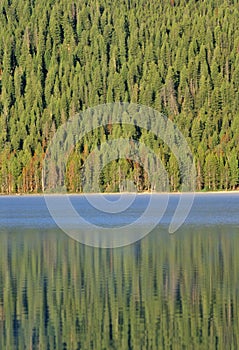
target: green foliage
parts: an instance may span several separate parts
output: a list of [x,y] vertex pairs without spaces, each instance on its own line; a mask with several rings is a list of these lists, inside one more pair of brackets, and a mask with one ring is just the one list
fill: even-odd
[[[105,0],[70,2],[66,0],[36,1],[2,0],[0,6],[0,178],[0,193],[25,192],[41,192],[41,166],[47,146],[57,128],[69,118],[79,111],[105,102],[124,101],[144,104],[164,113],[175,122],[187,139],[196,159],[201,159],[197,168],[199,181],[196,189],[238,189],[239,131],[238,113],[239,107],[239,27],[238,23],[239,13],[238,0],[227,1],[223,0],[205,2],[185,1],[150,1],[147,5],[144,0],[126,2],[119,0],[116,5]],[[181,187],[169,154],[160,153],[164,167],[168,169],[171,189],[175,190]],[[84,147],[90,150],[95,143],[96,134],[92,136]],[[67,186],[71,183],[72,190],[80,190],[81,186],[66,179]],[[71,169],[78,169],[77,161],[85,155],[77,155]],[[35,151],[40,144],[41,154]],[[104,184],[109,183],[109,178],[104,178]],[[137,171],[135,163],[132,172]],[[147,188],[146,182],[140,187]]]

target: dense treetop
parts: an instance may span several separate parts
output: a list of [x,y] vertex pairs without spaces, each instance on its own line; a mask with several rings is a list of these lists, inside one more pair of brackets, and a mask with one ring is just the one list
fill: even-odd
[[[2,0],[0,7],[0,193],[25,192],[41,192],[41,174],[42,162],[48,144],[58,127],[77,112],[105,102],[128,101],[150,106],[165,114],[176,123],[188,141],[193,153],[197,170],[197,189],[234,189],[238,187],[239,129],[239,0],[223,1],[184,1],[176,0],[166,1],[120,0],[116,2],[104,0],[79,1],[59,0],[36,1],[32,0]],[[103,172],[100,187],[105,191],[119,191],[120,175],[112,181],[112,175],[120,163],[125,176],[133,179],[139,190],[148,190],[150,186],[136,164],[121,160],[111,163]],[[83,141],[83,145],[71,156],[66,179],[69,191],[81,191],[81,181],[75,181],[77,171],[82,167],[91,145],[103,137],[99,130]],[[162,161],[169,174],[171,190],[180,190],[180,174],[174,155],[158,140],[154,140],[153,148],[162,150]],[[144,142],[149,142],[150,134],[140,133],[139,138],[144,138]]]

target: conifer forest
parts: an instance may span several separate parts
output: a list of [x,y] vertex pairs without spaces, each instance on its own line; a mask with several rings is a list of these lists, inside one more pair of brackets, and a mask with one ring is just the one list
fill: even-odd
[[[0,6],[0,190],[1,194],[42,192],[42,165],[48,145],[58,128],[79,112],[101,104],[120,101],[141,104],[159,111],[175,123],[187,141],[193,155],[196,169],[196,187],[197,191],[236,190],[239,186],[239,0],[198,1],[188,0],[119,0],[115,2],[107,0],[1,0]],[[82,187],[79,173],[92,149],[104,139],[113,139],[118,135],[140,141],[161,154],[161,160],[168,174],[171,192],[180,190],[180,173],[176,159],[170,149],[159,139],[153,137],[151,132],[131,127],[125,128],[108,124],[108,128],[97,128],[81,140],[68,159],[65,182],[69,192],[82,192]],[[120,190],[121,175],[135,183],[138,191],[146,191],[151,189],[143,168],[136,163],[125,159],[116,159],[107,165],[101,172],[99,180],[101,192],[116,192]],[[120,166],[121,172],[116,171]]]

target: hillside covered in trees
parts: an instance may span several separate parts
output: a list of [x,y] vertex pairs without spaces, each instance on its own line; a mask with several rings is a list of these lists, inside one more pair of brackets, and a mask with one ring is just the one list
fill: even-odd
[[[190,0],[159,1],[155,0],[120,0],[116,2],[105,0],[76,1],[72,0],[2,0],[0,6],[0,193],[15,193],[42,192],[42,165],[47,147],[58,127],[78,112],[99,104],[118,101],[138,103],[151,107],[164,114],[176,124],[186,138],[194,156],[197,173],[197,190],[237,189],[239,185],[239,173],[238,169],[239,149],[239,0],[196,1]],[[95,131],[86,137],[71,155],[65,181],[70,192],[78,192],[82,190],[80,179],[76,181],[78,169],[82,167],[93,146],[101,141],[103,136],[113,138],[117,130],[108,128]],[[125,177],[133,180],[138,190],[150,190],[150,185],[137,163],[119,159],[108,165],[100,174],[101,191],[118,191],[121,179],[113,176],[120,165]],[[173,155],[159,140],[153,139],[152,149],[160,148],[163,154],[162,161],[169,175],[170,187],[173,191],[180,189],[180,171]],[[140,132],[131,128],[121,133],[148,144],[152,138],[150,133]]]

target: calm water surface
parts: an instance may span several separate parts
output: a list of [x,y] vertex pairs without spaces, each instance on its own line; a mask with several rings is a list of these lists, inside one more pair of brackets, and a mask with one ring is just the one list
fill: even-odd
[[[177,195],[170,196],[167,211],[156,229],[139,242],[126,247],[114,249],[101,249],[88,247],[73,240],[58,229],[49,214],[43,197],[0,197],[0,350],[28,349],[65,349],[69,350],[84,349],[136,349],[239,349],[239,194],[198,194],[195,199],[192,210],[184,225],[173,235],[168,234],[167,229],[179,199]],[[119,215],[101,215],[88,204],[84,197],[73,196],[71,199],[77,210],[82,213],[93,223],[112,226],[126,224],[134,220],[136,215],[141,212],[148,200],[147,196],[139,195],[133,204],[131,209]],[[111,196],[112,201],[118,196]]]

